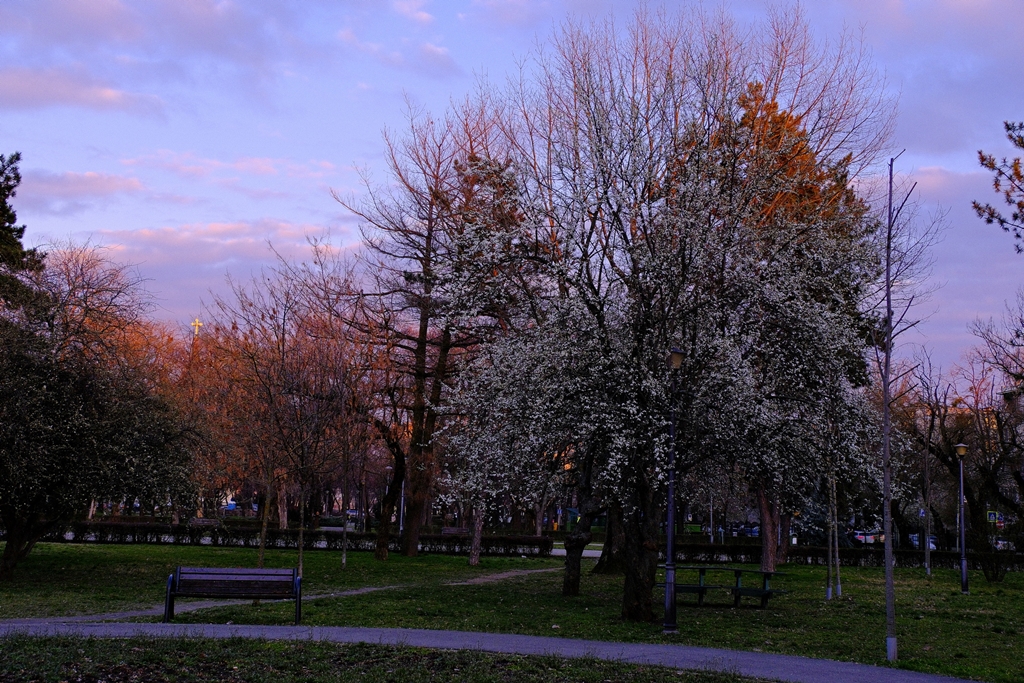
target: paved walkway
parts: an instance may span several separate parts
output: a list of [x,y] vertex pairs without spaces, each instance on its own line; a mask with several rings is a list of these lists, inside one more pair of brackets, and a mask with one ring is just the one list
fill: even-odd
[[555,655],[565,657],[586,657],[676,668],[723,671],[772,680],[807,683],[967,683],[959,679],[866,665],[793,656],[674,645],[619,643],[534,636],[412,629],[341,627],[266,626],[135,623],[29,622],[0,622],[0,637],[16,634],[39,636],[72,636],[106,638],[147,637],[244,638],[275,640],[308,640],[341,643],[367,643],[445,649],[461,649],[529,655]]

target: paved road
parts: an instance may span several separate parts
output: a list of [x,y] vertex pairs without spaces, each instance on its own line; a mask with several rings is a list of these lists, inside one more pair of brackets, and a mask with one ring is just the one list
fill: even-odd
[[866,665],[793,656],[674,645],[636,644],[568,639],[563,638],[469,632],[381,628],[169,624],[157,623],[95,623],[25,620],[0,623],[0,637],[13,634],[56,635],[114,638],[139,636],[152,637],[252,638],[274,640],[312,640],[345,643],[359,642],[445,649],[463,649],[532,655],[556,655],[566,657],[586,657],[665,666],[683,669],[702,669],[734,672],[744,675],[782,681],[804,683],[955,683],[960,679]]

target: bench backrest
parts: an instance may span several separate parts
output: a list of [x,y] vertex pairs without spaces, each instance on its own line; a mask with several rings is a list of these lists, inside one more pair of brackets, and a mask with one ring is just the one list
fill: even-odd
[[270,597],[291,597],[295,595],[297,574],[297,569],[261,569],[178,567],[175,573],[174,588],[175,593],[196,596],[208,595],[226,597],[232,595]]

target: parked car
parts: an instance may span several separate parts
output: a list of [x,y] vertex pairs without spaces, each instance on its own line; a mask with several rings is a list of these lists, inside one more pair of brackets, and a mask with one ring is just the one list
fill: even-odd
[[[914,548],[920,548],[921,546],[919,540],[921,535],[917,534],[910,534],[908,537],[910,541]],[[929,550],[937,550],[937,546],[936,544],[937,538],[935,535],[931,535],[928,537],[929,543]]]
[[1010,551],[1015,550],[1015,545],[1013,542],[1003,538],[997,538],[993,540],[993,544],[996,550],[1006,550]]
[[866,544],[873,544],[877,542],[884,542],[884,535],[877,530],[870,531],[860,530],[854,530],[852,533],[853,539],[855,543]]

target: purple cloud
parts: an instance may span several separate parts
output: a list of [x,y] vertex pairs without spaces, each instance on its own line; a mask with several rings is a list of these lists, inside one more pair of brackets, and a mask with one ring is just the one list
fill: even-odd
[[191,152],[177,152],[170,150],[159,150],[153,154],[132,158],[124,159],[120,162],[127,166],[156,168],[165,170],[184,178],[202,178],[222,172],[232,172],[250,176],[263,176],[284,175],[294,178],[322,178],[334,173],[337,168],[335,164],[324,160],[313,160],[303,163],[286,159],[263,157],[243,157],[230,161],[201,157]]
[[551,14],[552,10],[551,3],[546,1],[528,0],[472,0],[470,12],[459,16],[473,18],[498,27],[515,27],[520,28],[534,26]]
[[89,208],[98,200],[108,200],[117,195],[137,194],[145,190],[143,183],[136,178],[92,172],[80,173],[71,172],[58,174],[44,171],[27,171],[18,192],[18,202],[29,209],[49,214],[65,215],[75,213]]
[[214,296],[227,294],[226,278],[229,272],[234,279],[243,281],[263,267],[276,261],[274,251],[288,258],[304,258],[309,252],[307,237],[323,235],[323,226],[295,223],[266,218],[249,221],[206,222],[164,226],[138,230],[111,230],[98,232],[94,238],[108,247],[119,260],[137,265],[141,274],[151,282],[151,290],[164,314],[169,318],[179,320],[190,319],[212,303]]
[[79,70],[69,70],[56,68],[38,69],[20,67],[0,68],[0,109],[27,109],[51,106],[75,106],[104,110],[117,110],[147,114],[158,113],[162,108],[162,102],[155,96],[134,94],[102,83]]
[[434,17],[422,8],[427,4],[425,0],[393,0],[393,6],[398,13],[403,16],[416,22],[425,24],[433,21]]
[[393,49],[378,43],[366,42],[359,39],[351,29],[343,29],[336,34],[342,42],[385,65],[394,68],[408,70],[437,78],[460,74],[462,70],[451,56],[448,49],[426,42],[414,45],[404,44],[401,49]]

